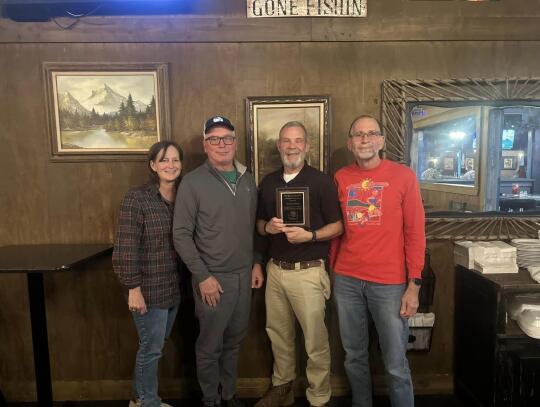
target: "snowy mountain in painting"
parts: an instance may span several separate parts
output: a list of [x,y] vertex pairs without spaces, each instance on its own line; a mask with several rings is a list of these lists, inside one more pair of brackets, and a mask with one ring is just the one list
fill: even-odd
[[[80,103],[89,111],[91,111],[93,107],[98,114],[108,113],[113,113],[118,111],[122,101],[125,105],[127,101],[127,97],[123,96],[115,91],[105,83],[101,88],[92,91],[91,95],[86,99]],[[134,101],[135,109],[140,112],[145,112],[147,105],[139,101]]]
[[77,113],[81,115],[89,115],[90,111],[81,105],[69,92],[66,92],[58,95],[58,103],[60,111],[65,111],[71,113]]

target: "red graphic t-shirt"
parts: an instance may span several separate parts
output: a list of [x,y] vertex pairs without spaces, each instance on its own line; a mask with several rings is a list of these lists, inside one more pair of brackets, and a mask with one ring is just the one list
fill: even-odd
[[331,261],[336,273],[370,281],[388,284],[397,284],[405,282],[407,278],[419,278],[423,267],[425,247],[424,211],[417,180],[413,171],[406,166],[384,159],[379,166],[370,170],[364,170],[353,164],[339,170],[335,176],[344,222],[345,233],[332,244]]

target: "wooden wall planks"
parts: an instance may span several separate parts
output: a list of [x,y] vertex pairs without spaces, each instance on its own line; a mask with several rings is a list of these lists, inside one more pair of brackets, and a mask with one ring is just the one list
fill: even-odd
[[[0,43],[33,43],[37,42],[58,43],[98,42],[103,43],[129,42],[133,43],[192,42],[263,42],[330,41],[342,42],[361,41],[526,41],[540,40],[540,33],[537,29],[540,19],[537,5],[528,15],[495,14],[486,16],[466,13],[462,16],[445,14],[439,10],[425,15],[416,14],[371,16],[366,19],[346,18],[296,18],[292,19],[284,18],[247,19],[242,16],[148,16],[112,17],[86,17],[73,29],[63,30],[52,22],[34,23],[18,23],[5,19],[0,19]],[[72,19],[58,18],[59,23],[68,26]]]

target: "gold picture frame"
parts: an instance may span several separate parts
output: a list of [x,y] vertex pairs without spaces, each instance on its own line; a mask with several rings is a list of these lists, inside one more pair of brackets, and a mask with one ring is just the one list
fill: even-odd
[[310,150],[306,157],[307,163],[323,172],[329,172],[329,162],[330,140],[329,134],[330,124],[330,97],[326,95],[320,96],[289,96],[267,97],[247,97],[246,102],[246,127],[248,131],[247,140],[247,161],[258,185],[264,176],[280,168],[282,164],[277,149],[276,143],[278,139],[280,128],[289,121],[299,121],[305,126],[308,132],[308,138],[310,145]]
[[113,161],[144,160],[150,146],[156,142],[170,138],[170,129],[168,67],[166,63],[55,63],[45,62],[43,66],[43,74],[51,155],[51,161]]

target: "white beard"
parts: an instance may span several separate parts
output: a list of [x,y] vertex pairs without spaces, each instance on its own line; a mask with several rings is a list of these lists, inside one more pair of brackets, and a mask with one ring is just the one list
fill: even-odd
[[282,160],[284,167],[288,168],[289,169],[295,169],[301,166],[303,163],[305,159],[306,154],[304,153],[299,153],[298,159],[297,159],[293,161],[288,159],[287,155],[286,154],[282,154]]

